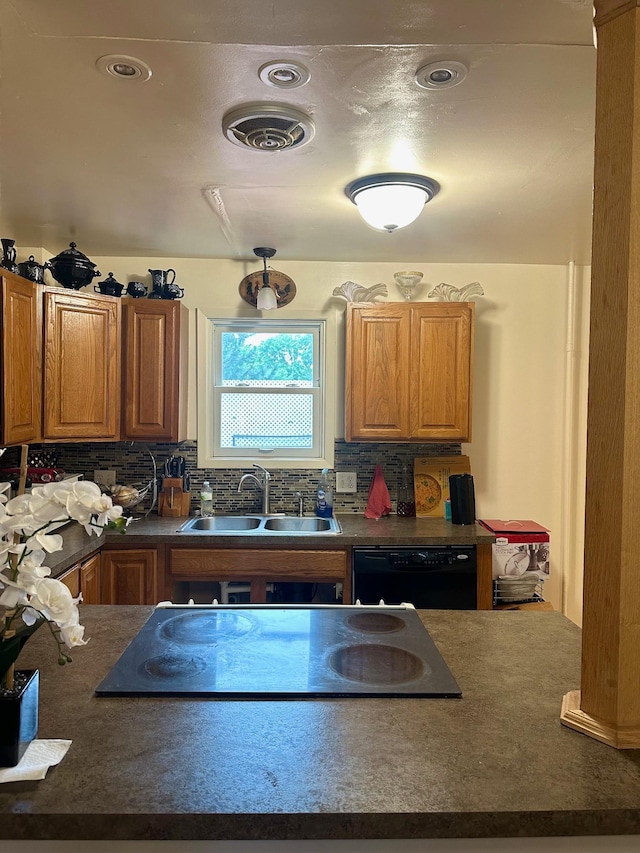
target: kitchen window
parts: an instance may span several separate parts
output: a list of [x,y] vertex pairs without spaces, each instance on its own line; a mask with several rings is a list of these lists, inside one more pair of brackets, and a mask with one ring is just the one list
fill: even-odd
[[335,336],[328,318],[280,320],[235,320],[198,317],[199,364],[205,368],[199,372],[198,463],[200,467],[244,467],[253,462],[275,467],[322,467],[333,464],[333,405],[335,390],[328,376],[335,371],[335,364],[328,365],[328,340]]

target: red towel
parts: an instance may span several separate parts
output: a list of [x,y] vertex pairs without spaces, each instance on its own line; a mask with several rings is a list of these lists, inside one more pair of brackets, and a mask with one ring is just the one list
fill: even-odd
[[375,469],[369,489],[367,506],[363,515],[367,518],[378,518],[389,515],[391,511],[391,503],[388,489],[384,479],[382,466],[378,464]]

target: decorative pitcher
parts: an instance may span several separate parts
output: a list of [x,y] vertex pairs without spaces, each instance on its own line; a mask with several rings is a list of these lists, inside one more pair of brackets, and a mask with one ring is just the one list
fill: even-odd
[[[148,270],[152,278],[152,294],[150,294],[150,298],[164,298],[164,293],[166,285],[171,284],[175,281],[176,274],[175,270],[171,269],[165,270]],[[169,274],[173,275],[169,281]]]
[[19,269],[16,263],[16,258],[15,239],[1,238],[0,240],[3,250],[3,257],[0,263],[1,267],[10,271],[15,274],[19,274]]

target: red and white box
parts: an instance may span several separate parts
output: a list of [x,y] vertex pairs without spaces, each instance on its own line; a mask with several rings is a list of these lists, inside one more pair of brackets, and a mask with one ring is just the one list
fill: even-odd
[[496,538],[492,551],[492,574],[494,579],[500,576],[520,576],[534,571],[541,580],[548,580],[550,571],[549,554],[550,530],[531,520],[510,520],[488,519],[479,521],[485,528],[495,534]]

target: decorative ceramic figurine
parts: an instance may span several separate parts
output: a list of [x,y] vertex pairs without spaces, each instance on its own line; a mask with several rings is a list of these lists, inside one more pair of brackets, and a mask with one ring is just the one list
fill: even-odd
[[34,256],[30,255],[28,260],[18,264],[19,275],[33,282],[40,284],[44,284],[44,278],[45,266],[37,262]]
[[428,298],[433,298],[438,297],[441,301],[452,302],[462,302],[467,301],[474,296],[484,296],[484,291],[481,285],[477,282],[473,282],[460,288],[444,283],[440,283],[429,292]]
[[64,287],[77,290],[91,283],[94,278],[101,275],[100,271],[95,269],[95,264],[90,261],[88,257],[77,249],[75,242],[71,242],[68,249],[61,252],[47,263],[45,267],[50,270],[55,280]]
[[127,294],[133,298],[141,298],[147,296],[147,289],[143,282],[137,281],[130,281],[127,286]]
[[[165,289],[167,285],[172,285],[175,281],[176,273],[174,269],[170,268],[168,270],[156,269],[150,269],[147,271],[151,274],[152,280],[152,291],[149,295],[149,298],[166,298],[165,293]],[[173,275],[169,281],[169,274]]]
[[8,238],[1,238],[0,240],[3,250],[3,255],[0,267],[6,269],[15,274],[19,274],[19,269],[16,263],[16,257],[15,240]]
[[113,272],[109,272],[107,278],[101,282],[99,282],[97,286],[94,286],[94,290],[103,294],[119,297],[122,293],[124,285],[116,280],[113,276]]
[[373,303],[378,296],[387,296],[387,286],[383,282],[367,288],[352,281],[348,281],[333,289],[333,296],[344,298],[348,302],[358,302],[362,303],[369,302]]
[[423,273],[419,271],[402,271],[394,274],[395,281],[406,301],[410,301],[411,298],[415,289],[420,283],[423,277]]

